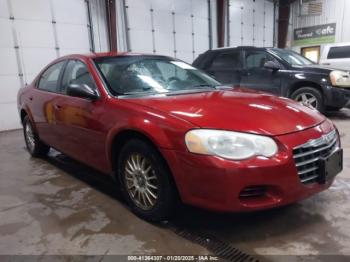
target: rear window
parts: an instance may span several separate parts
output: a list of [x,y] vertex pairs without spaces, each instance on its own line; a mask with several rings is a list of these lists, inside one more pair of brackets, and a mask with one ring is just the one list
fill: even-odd
[[223,53],[216,56],[212,63],[210,67],[212,69],[237,69],[242,68],[242,66],[240,56],[240,51],[232,51],[228,53]]
[[331,47],[328,54],[327,59],[335,59],[350,58],[350,46],[342,46],[340,47]]
[[51,92],[59,92],[58,87],[58,82],[61,71],[65,63],[65,61],[61,61],[49,67],[41,76],[39,81],[38,86],[39,89]]

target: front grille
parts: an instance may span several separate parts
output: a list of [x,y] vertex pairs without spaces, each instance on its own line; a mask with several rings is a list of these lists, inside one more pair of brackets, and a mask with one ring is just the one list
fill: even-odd
[[334,130],[329,133],[317,139],[311,140],[304,144],[296,147],[293,150],[293,156],[298,173],[301,183],[306,184],[310,184],[319,182],[319,160],[330,155],[338,146],[338,138],[336,130]]

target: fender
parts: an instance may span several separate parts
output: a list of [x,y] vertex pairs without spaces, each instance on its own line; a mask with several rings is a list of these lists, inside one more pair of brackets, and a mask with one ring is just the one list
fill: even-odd
[[[109,131],[106,138],[106,154],[108,161],[110,164],[110,170],[112,170],[112,148],[114,139],[123,132],[128,131],[132,131],[137,132],[146,137],[159,149],[185,150],[185,143],[183,139],[173,139],[176,137],[184,137],[184,135],[188,130],[193,128],[194,126],[184,120],[162,113],[158,113],[148,111],[148,112],[140,116],[139,114],[126,120],[128,122],[117,122]],[[171,127],[175,126],[174,121],[178,127],[180,122],[180,127],[175,130]],[[183,141],[182,143],[178,141]]]
[[[23,91],[25,91],[22,87],[21,93],[19,93],[18,97],[18,101],[21,101],[21,103],[18,107],[19,115],[21,123],[22,123],[21,114],[22,110],[24,110],[26,114],[29,118],[31,122],[35,132],[38,134],[38,132],[35,121],[34,120],[32,113],[28,105],[22,101],[27,99],[27,94]],[[30,87],[25,87],[29,90]]]

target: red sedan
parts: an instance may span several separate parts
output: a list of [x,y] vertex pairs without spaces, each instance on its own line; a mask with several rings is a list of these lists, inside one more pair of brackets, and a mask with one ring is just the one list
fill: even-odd
[[135,213],[148,220],[160,220],[169,217],[178,201],[212,210],[230,212],[267,209],[296,202],[328,188],[342,168],[342,151],[337,130],[331,122],[318,112],[290,100],[263,93],[223,86],[208,75],[179,60],[165,56],[120,54],[100,54],[67,56],[54,61],[41,72],[30,85],[20,90],[18,96],[18,107],[23,125],[26,144],[29,152],[34,157],[46,155],[51,147],[114,177],[119,183],[125,198]]

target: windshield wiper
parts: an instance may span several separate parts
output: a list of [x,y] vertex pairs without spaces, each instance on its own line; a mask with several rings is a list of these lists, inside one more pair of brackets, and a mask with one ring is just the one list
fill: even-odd
[[197,85],[191,86],[191,88],[198,88],[205,87],[203,88],[207,87],[211,88],[216,89],[217,85],[203,84],[199,84]]
[[127,92],[123,92],[122,95],[138,94],[142,94],[146,93],[144,94],[152,93],[153,89],[150,87],[144,87],[143,86],[142,91]]

